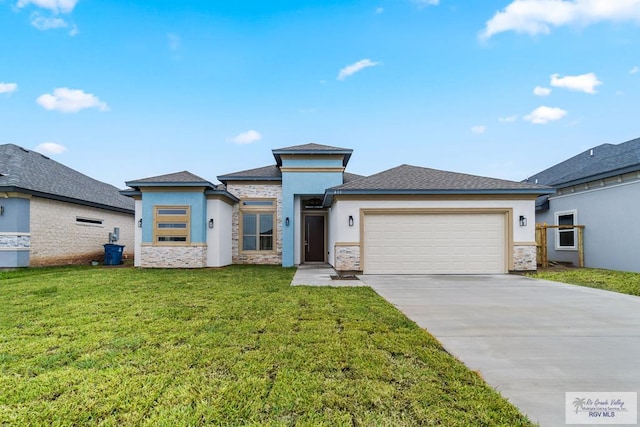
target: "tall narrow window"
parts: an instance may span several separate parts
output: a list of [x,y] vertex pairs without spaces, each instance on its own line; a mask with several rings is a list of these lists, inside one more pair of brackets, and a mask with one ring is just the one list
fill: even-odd
[[576,228],[569,228],[569,226],[574,226],[576,223],[577,211],[568,211],[566,212],[558,212],[555,214],[556,220],[556,225],[561,226],[561,228],[556,229],[556,249],[561,250],[577,250],[577,245]]
[[275,200],[269,199],[255,199],[241,201],[240,213],[242,236],[241,247],[241,251],[275,251]]
[[154,206],[154,244],[159,245],[179,245],[188,244],[190,240],[190,208],[187,206]]

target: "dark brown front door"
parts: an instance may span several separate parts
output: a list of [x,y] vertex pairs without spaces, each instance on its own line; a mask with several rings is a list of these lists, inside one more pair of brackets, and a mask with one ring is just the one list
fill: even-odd
[[325,220],[324,216],[314,215],[306,215],[305,217],[304,246],[304,262],[325,262],[325,239],[324,228]]

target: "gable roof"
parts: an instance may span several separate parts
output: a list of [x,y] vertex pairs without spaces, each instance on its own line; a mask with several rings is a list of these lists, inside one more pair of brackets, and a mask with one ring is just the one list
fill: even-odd
[[539,185],[485,177],[408,165],[404,164],[400,166],[328,189],[325,195],[325,206],[331,203],[334,195],[345,194],[481,194],[526,194],[537,195],[554,193],[553,189]]
[[337,147],[329,146],[313,143],[306,144],[282,148],[271,150],[276,160],[276,164],[281,167],[282,161],[281,156],[286,154],[305,155],[315,155],[322,154],[329,155],[334,154],[343,155],[343,166],[346,166],[350,158],[353,151],[352,149],[348,149]]
[[573,157],[551,167],[528,178],[527,182],[558,187],[565,187],[633,171],[640,170],[640,137],[620,144],[603,144],[583,152]]
[[75,170],[61,164],[41,154],[13,144],[0,145],[0,192],[15,192],[29,194],[40,197],[133,214],[134,210],[134,201],[121,195],[118,188],[106,183],[91,178]]

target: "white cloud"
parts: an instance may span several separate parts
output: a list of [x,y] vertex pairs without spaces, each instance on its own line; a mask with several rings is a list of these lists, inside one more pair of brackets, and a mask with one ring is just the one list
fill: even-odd
[[547,96],[551,94],[552,90],[552,89],[539,86],[536,86],[533,91],[533,93],[537,96]]
[[250,144],[258,141],[262,139],[262,135],[258,132],[254,130],[249,130],[249,131],[241,133],[232,139],[233,142],[237,144]]
[[561,120],[563,117],[567,115],[567,111],[560,108],[554,107],[541,106],[532,111],[529,115],[525,116],[524,119],[534,124],[545,124],[551,121]]
[[375,9],[375,13],[378,14],[380,14],[384,12],[384,8],[382,7],[378,7]]
[[71,13],[79,0],[18,0],[16,5],[18,8],[22,8],[30,4],[32,4],[40,8],[47,9],[55,13]]
[[589,73],[581,75],[560,77],[557,73],[552,75],[550,84],[555,87],[559,87],[575,91],[580,91],[592,94],[596,94],[595,87],[602,84],[594,73]]
[[363,59],[353,64],[347,66],[341,69],[337,77],[338,80],[343,80],[352,75],[360,71],[365,68],[375,66],[380,64],[369,59]]
[[501,117],[497,120],[500,122],[503,123],[511,123],[517,121],[518,118],[517,115],[513,115],[505,117]]
[[5,93],[10,93],[14,92],[18,89],[18,85],[15,83],[8,83],[0,82],[0,94]]
[[439,0],[411,0],[413,3],[421,7],[426,6],[434,6],[439,4]]
[[65,113],[75,113],[81,110],[91,108],[96,108],[100,111],[108,111],[109,107],[97,97],[92,94],[86,93],[82,90],[63,88],[56,88],[52,94],[44,94],[37,98],[36,102],[44,108],[48,110],[53,110]]
[[[52,18],[40,16],[37,12],[31,15],[31,19],[32,17],[31,25],[39,30],[44,31],[54,29],[68,28],[69,24],[65,20],[58,18]],[[79,32],[77,27],[74,23],[69,31],[69,36],[76,36]]]
[[44,154],[59,154],[63,153],[67,149],[65,146],[52,142],[44,142],[46,143],[39,144],[34,150]]
[[39,30],[44,31],[52,29],[67,28],[68,26],[67,22],[62,19],[58,18],[50,18],[41,16],[37,13],[33,13],[32,18],[31,25]]
[[486,40],[498,33],[510,31],[532,35],[541,34],[549,34],[552,27],[558,27],[573,24],[587,25],[603,21],[636,21],[640,23],[640,0],[514,0],[506,7],[502,11],[498,11],[487,23],[480,37]]
[[486,131],[486,126],[482,125],[477,125],[479,126],[473,126],[471,129],[471,131],[475,134],[484,134]]
[[629,72],[629,74],[635,74],[639,72],[640,71],[640,67],[636,66],[634,66]]

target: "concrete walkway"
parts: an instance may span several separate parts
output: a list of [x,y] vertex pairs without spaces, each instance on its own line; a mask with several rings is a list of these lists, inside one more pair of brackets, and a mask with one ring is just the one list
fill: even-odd
[[360,277],[379,294],[436,337],[448,351],[457,357],[471,369],[479,372],[486,381],[541,426],[565,426],[565,392],[640,392],[640,298],[609,292],[510,275],[498,276],[367,276]]
[[333,286],[337,287],[362,286],[368,286],[367,284],[359,280],[335,280],[330,277],[333,276],[337,276],[336,271],[329,265],[323,264],[319,265],[311,264],[308,264],[299,266],[291,283],[292,286],[306,285],[309,286]]

